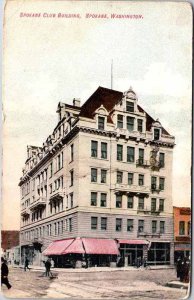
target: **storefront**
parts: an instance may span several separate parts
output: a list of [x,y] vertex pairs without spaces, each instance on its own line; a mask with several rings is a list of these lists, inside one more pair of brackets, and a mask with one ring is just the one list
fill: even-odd
[[177,243],[175,244],[175,248],[174,259],[176,264],[177,259],[179,258],[183,259],[185,257],[189,257],[191,253],[191,243],[189,242],[187,243]]
[[122,267],[123,266],[137,266],[137,264],[141,264],[140,265],[143,263],[143,259],[147,260],[147,254],[150,243],[149,241],[145,240],[125,240],[119,239],[117,240],[120,246],[119,251],[120,249],[120,261],[118,262],[118,266]]
[[54,260],[55,267],[79,267],[84,266],[88,267],[97,266],[109,266],[114,263],[116,267],[117,258],[119,254],[118,245],[115,240],[107,239],[83,238],[76,238],[72,239],[67,239],[55,241],[53,242],[43,251],[43,255],[50,257]]
[[164,242],[153,242],[152,241],[151,246],[148,252],[148,264],[155,265],[166,265],[170,264],[170,243]]

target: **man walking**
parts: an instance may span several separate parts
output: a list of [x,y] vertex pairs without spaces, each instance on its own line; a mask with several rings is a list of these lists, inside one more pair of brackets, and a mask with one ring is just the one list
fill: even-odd
[[26,269],[30,270],[29,265],[29,261],[27,257],[25,259],[24,267],[24,271],[26,271]]
[[1,285],[4,284],[6,285],[9,290],[12,287],[9,282],[8,278],[8,274],[9,272],[8,267],[4,258],[1,258]]
[[50,259],[46,259],[48,260],[45,262],[46,274],[46,276],[50,277],[49,276],[51,272],[50,273],[51,264]]

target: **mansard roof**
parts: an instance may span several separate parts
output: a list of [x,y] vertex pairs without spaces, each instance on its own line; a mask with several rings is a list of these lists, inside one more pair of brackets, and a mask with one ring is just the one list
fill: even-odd
[[[79,116],[93,119],[95,111],[102,105],[106,108],[106,110],[110,113],[116,104],[120,102],[123,97],[123,93],[122,92],[106,88],[99,86],[97,90],[92,94],[86,102],[82,105],[81,110]],[[155,121],[141,106],[137,105],[139,111],[141,112],[145,112],[146,116],[146,131],[150,131],[153,122],[155,122]],[[111,116],[109,115],[107,119],[108,123],[113,123]],[[162,127],[162,132],[163,134],[170,135],[166,130]]]

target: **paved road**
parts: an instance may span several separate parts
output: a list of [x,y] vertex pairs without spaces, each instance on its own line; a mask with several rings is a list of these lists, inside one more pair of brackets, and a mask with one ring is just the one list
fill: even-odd
[[2,291],[6,297],[15,298],[57,298],[97,299],[117,299],[115,298],[130,299],[180,299],[186,296],[187,292],[188,291],[174,288],[165,287],[165,285],[168,281],[175,280],[176,278],[175,270],[171,269],[163,270],[134,270],[107,272],[92,272],[88,269],[82,272],[78,272],[62,270],[58,273],[58,279],[51,279],[44,277],[39,277],[43,272],[33,270],[24,272],[22,269],[10,269],[10,281],[12,285],[12,289],[8,291],[4,285]]

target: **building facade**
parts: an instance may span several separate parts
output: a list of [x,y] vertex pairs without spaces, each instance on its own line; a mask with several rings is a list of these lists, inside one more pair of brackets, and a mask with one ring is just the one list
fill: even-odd
[[188,207],[175,207],[173,208],[174,214],[174,233],[175,249],[175,253],[174,258],[175,256],[175,262],[180,256],[180,258],[189,257],[191,253],[191,209]]
[[[59,121],[53,132],[46,140],[41,147],[27,146],[27,158],[19,184],[21,191],[21,252],[22,260],[27,255],[33,264],[40,264],[45,254],[54,253],[46,250],[52,242],[76,238],[81,239],[85,254],[87,246],[83,241],[103,240],[107,239],[116,241],[123,265],[133,265],[140,258],[146,258],[150,264],[169,264],[174,262],[173,214],[172,195],[172,166],[174,139],[162,126],[160,122],[152,118],[139,106],[137,96],[131,88],[126,93],[99,87],[81,107],[79,99],[73,99],[73,105],[66,104],[59,102],[57,110]],[[52,257],[57,261],[68,256],[64,254]],[[97,266],[103,258],[96,258]]]

